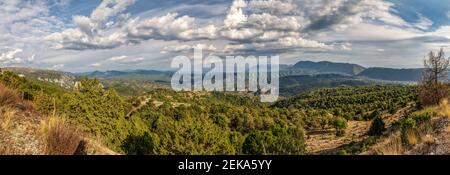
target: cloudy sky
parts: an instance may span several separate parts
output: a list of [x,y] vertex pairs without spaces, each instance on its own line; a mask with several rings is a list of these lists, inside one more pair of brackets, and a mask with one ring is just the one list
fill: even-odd
[[423,59],[428,52],[442,47],[450,53],[450,0],[164,0],[2,0],[0,4],[0,66],[26,66],[80,72],[98,70],[161,69],[167,69],[173,57],[179,55],[192,55],[192,48],[202,48],[205,54],[226,55],[280,55],[281,63],[292,64],[300,60],[349,62],[371,67],[383,66],[388,67],[420,67]]

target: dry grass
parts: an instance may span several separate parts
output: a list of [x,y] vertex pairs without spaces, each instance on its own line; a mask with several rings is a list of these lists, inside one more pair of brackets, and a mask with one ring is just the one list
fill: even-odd
[[2,143],[0,146],[0,155],[18,155],[19,153],[19,151],[13,147],[7,145],[10,145],[7,143]]
[[419,137],[414,130],[408,130],[406,131],[405,132],[405,139],[407,140],[405,140],[407,144],[413,146],[418,144],[420,139]]
[[435,140],[433,136],[432,137],[433,132],[431,126],[426,124],[423,124],[413,129],[409,129],[405,130],[403,134],[404,140],[402,140],[401,131],[396,131],[373,147],[373,153],[380,155],[403,155],[411,149],[415,149],[417,146],[434,144]]
[[[315,154],[315,153],[319,153],[324,150],[331,150],[336,148],[340,146],[348,144],[352,142],[357,142],[367,138],[366,134],[370,127],[371,123],[370,121],[349,121],[345,132],[346,134],[342,137],[336,137],[334,131],[326,131],[310,134],[308,136],[307,143],[306,141],[307,147],[307,152]],[[400,120],[404,117],[404,113],[409,110],[410,110],[411,106],[409,106],[404,108],[397,111],[396,114],[383,116],[383,120],[384,120],[388,128],[392,126],[396,122]]]
[[413,129],[409,129],[405,131],[405,137],[407,145],[414,146],[418,144],[431,142],[435,140],[431,138],[431,134],[433,134],[433,131],[431,126],[426,124],[421,124],[423,125],[419,125],[417,128]]
[[17,151],[11,147],[8,139],[6,139],[4,134],[6,133],[5,131],[9,129],[11,126],[13,118],[15,114],[15,111],[8,108],[1,107],[0,112],[0,155],[10,155],[16,153]]
[[317,133],[309,133],[308,138],[306,143],[307,145],[307,152],[314,154],[323,150],[328,150],[336,148],[342,145],[348,144],[354,141],[362,140],[365,134],[370,126],[370,122],[364,121],[349,121],[348,126],[345,130],[346,134],[342,137],[336,137],[336,130],[327,130],[321,131]]
[[101,141],[104,140],[100,137],[95,137],[97,138],[84,138],[84,140],[86,140],[88,144],[87,145],[87,150],[86,150],[88,155],[121,155],[118,153],[113,151],[105,146],[104,146],[105,144]]
[[13,106],[17,105],[21,100],[18,92],[10,89],[6,87],[5,86],[0,84],[0,107],[4,107]]
[[45,154],[52,155],[70,155],[74,154],[79,144],[82,139],[81,135],[78,129],[70,125],[67,121],[62,118],[58,117],[50,117],[41,122],[39,131],[41,136]]
[[386,139],[386,140],[382,145],[378,146],[379,147],[375,149],[375,153],[378,155],[401,155],[405,152],[405,148],[404,147],[399,133],[397,134],[395,134]]
[[77,150],[82,140],[85,140],[83,134],[73,125],[59,116],[47,117],[39,117],[42,115],[34,111],[34,104],[30,101],[25,101],[21,100],[19,93],[0,84],[0,155],[38,155],[42,154],[49,155],[65,155],[82,154],[92,153],[99,154],[116,154],[100,144],[92,140],[84,142],[84,149]]
[[450,119],[450,105],[448,100],[446,99],[445,99],[440,103],[439,107],[439,111],[441,116],[449,117]]
[[0,107],[0,155],[14,155],[21,154],[21,152],[18,148],[14,146],[15,144],[15,140],[10,137],[10,130],[14,129],[14,125],[15,121],[17,118],[16,114],[18,114],[16,110],[5,106],[1,106],[3,107]]

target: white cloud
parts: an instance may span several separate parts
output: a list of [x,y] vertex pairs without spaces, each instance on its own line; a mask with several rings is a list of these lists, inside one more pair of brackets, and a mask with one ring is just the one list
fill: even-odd
[[341,49],[341,50],[348,51],[352,51],[352,44],[350,43],[344,43],[339,45]]
[[364,0],[365,6],[365,12],[363,13],[363,17],[369,18],[373,20],[377,20],[383,22],[383,23],[391,26],[404,27],[409,27],[410,25],[404,20],[400,17],[392,13],[393,9],[393,7],[395,4],[390,2],[384,1]]
[[112,57],[108,60],[113,61],[120,61],[128,59],[128,56],[123,55],[121,56]]
[[141,62],[145,60],[143,57],[139,57],[135,58],[124,55],[121,56],[111,57],[111,58],[107,60],[110,61],[114,63],[125,64],[133,64]]
[[11,45],[12,43],[16,45],[33,43],[40,42],[42,38],[39,36],[45,36],[53,30],[62,27],[62,23],[59,19],[55,17],[50,15],[50,11],[47,2],[42,0],[36,1],[29,1],[10,0],[6,1],[0,1],[0,31],[7,39],[0,40],[0,46],[5,45]]
[[224,22],[224,26],[227,28],[233,28],[238,26],[242,23],[246,21],[247,21],[247,16],[244,14],[243,9],[243,8],[247,7],[247,3],[243,0],[235,0],[229,10],[225,20]]
[[432,21],[429,19],[420,14],[419,16],[419,20],[418,21],[414,26],[415,26],[420,29],[423,30],[427,30],[434,24],[433,21]]
[[216,36],[217,30],[212,24],[201,28],[195,26],[195,18],[184,16],[179,17],[178,13],[170,13],[164,16],[147,19],[139,19],[141,18],[129,19],[123,16],[124,21],[119,23],[109,22],[104,22],[105,18],[101,18],[103,23],[91,23],[94,13],[89,17],[79,17],[73,19],[78,28],[67,29],[62,32],[51,34],[45,38],[50,41],[54,48],[59,49],[85,50],[88,49],[107,49],[129,44],[137,44],[150,39],[173,40],[213,39]]
[[282,46],[291,47],[311,48],[318,48],[327,49],[330,47],[326,45],[326,44],[311,40],[308,40],[301,38],[290,37],[280,38],[279,42]]
[[61,28],[65,25],[59,18],[51,15],[50,12],[50,6],[55,6],[62,7],[67,0],[46,1],[44,0],[29,1],[15,0],[10,0],[6,1],[0,1],[0,34],[1,32],[0,41],[0,51],[1,59],[0,64],[8,66],[9,65],[25,65],[34,64],[39,61],[39,54],[35,51],[45,52],[47,51],[45,47],[42,43],[44,43],[42,36],[48,35],[53,31]]
[[[330,27],[344,29],[351,24],[358,23],[365,8],[359,7],[372,5],[364,0],[356,0],[346,1],[342,0],[331,2],[323,0],[318,3],[314,0],[314,4],[307,12],[315,12],[310,16],[306,17],[298,7],[302,7],[299,2],[313,2],[309,0],[294,1],[290,0],[255,0],[251,1],[237,0],[233,1],[222,24],[209,24],[203,27],[197,23],[195,18],[188,16],[181,16],[176,13],[168,13],[167,15],[145,19],[137,18],[129,19],[129,15],[121,13],[135,1],[130,0],[122,3],[111,1],[103,1],[89,17],[81,16],[74,17],[73,21],[77,27],[64,30],[46,37],[52,43],[54,48],[61,49],[83,50],[90,49],[108,49],[130,44],[138,44],[150,39],[163,40],[188,41],[215,40],[220,40],[238,43],[248,43],[259,46],[271,46],[282,40],[283,46],[309,48],[313,47],[324,48],[328,44],[308,38],[310,27]],[[165,49],[175,51],[187,46],[179,46],[179,48]],[[324,21],[314,21],[315,17]],[[337,14],[340,19],[334,18]],[[321,23],[325,26],[316,26]]]
[[0,54],[0,64],[5,65],[13,63],[20,63],[24,60],[19,56],[18,55],[24,51],[21,49],[16,49],[14,50],[9,51]]
[[265,13],[261,14],[252,14],[248,19],[248,23],[253,26],[251,27],[267,30],[271,30],[292,31],[296,31],[301,30],[302,26],[299,21],[295,17],[291,16],[285,17],[280,17],[272,15]]
[[[51,41],[53,48],[60,49],[72,49],[76,50],[93,49],[101,49],[118,47],[126,42],[126,33],[119,31],[115,31],[111,33],[108,29],[119,27],[128,19],[128,14],[121,14],[127,7],[135,2],[135,0],[124,0],[120,1],[112,0],[104,0],[91,14],[89,17],[83,16],[74,16],[73,21],[77,28],[73,28],[67,29],[59,33],[54,33],[46,37],[46,40]],[[115,17],[116,22],[110,18]]]
[[21,53],[22,52],[24,51],[21,49],[16,49],[5,53],[2,53],[0,56],[0,60],[8,60],[16,58],[17,54]]
[[340,31],[336,32],[325,32],[321,34],[318,38],[323,41],[331,42],[336,41],[369,41],[392,40],[400,40],[417,37],[422,36],[423,32],[401,28],[393,26],[372,24],[373,23],[359,23],[361,24],[354,25],[351,30]]
[[66,66],[63,64],[55,64],[57,65],[53,65],[51,69],[56,70],[60,70],[64,68]]
[[218,51],[216,47],[212,45],[202,44],[197,44],[195,45],[176,45],[168,46],[163,48],[162,53],[177,52],[184,52],[191,51],[194,49],[202,49],[202,51],[211,52],[213,52]]
[[[411,42],[399,42],[429,36],[450,38],[450,33],[448,27],[442,27],[434,32],[427,32],[434,22],[422,15],[414,24],[404,20],[395,9],[396,4],[388,1],[374,0],[234,0],[229,8],[216,13],[224,16],[210,18],[203,16],[196,18],[184,14],[180,7],[151,10],[146,15],[125,13],[125,9],[134,3],[134,0],[119,1],[105,0],[88,16],[77,16],[73,18],[74,27],[65,29],[46,36],[54,48],[70,50],[89,50],[99,55],[107,53],[106,59],[104,55],[99,58],[91,58],[93,62],[101,63],[104,67],[123,62],[142,62],[151,59],[148,55],[143,55],[139,53],[127,53],[123,48],[138,46],[144,48],[157,47],[148,43],[164,42],[156,48],[155,57],[161,57],[161,62],[167,57],[167,53],[176,53],[189,51],[196,47],[201,47],[205,50],[218,53],[277,53],[299,57],[299,53],[311,51],[317,54],[331,53],[336,54],[346,54],[365,51],[374,54],[388,54],[391,50],[383,52],[378,52],[378,42],[391,41],[399,41],[397,47],[405,47],[410,46]],[[370,43],[376,46],[363,48],[361,43]],[[113,51],[122,50],[122,52],[110,54],[106,51]],[[208,13],[215,10],[207,9]],[[9,35],[3,35],[4,39]],[[152,45],[147,47],[143,44]]]
[[238,29],[232,28],[234,29],[230,29],[222,31],[221,30],[221,35],[226,38],[226,39],[235,41],[246,40],[250,40],[255,38],[263,34],[264,32],[264,31],[259,29],[253,28],[246,28]]
[[103,64],[99,63],[93,63],[88,66],[92,67],[99,67]]
[[298,7],[297,4],[292,3],[292,1],[269,0],[268,0],[252,0],[254,1],[250,1],[249,6],[253,9],[254,9],[258,12],[276,14],[283,14],[281,15],[288,14],[301,14],[301,12],[297,11]]
[[[179,17],[178,13],[170,13],[164,16],[156,17],[145,20],[141,20],[138,18],[131,21],[127,24],[127,31],[126,31],[132,42],[140,42],[144,40],[151,39],[180,39],[178,40],[187,39],[191,38],[187,33],[192,34],[196,33],[190,29],[194,29],[195,23],[195,18],[187,16],[183,16]],[[206,31],[207,34],[208,29],[198,30],[204,32]]]
[[4,1],[0,2],[0,13],[2,17],[0,21],[0,24],[12,24],[15,22],[21,21],[25,21],[31,19],[33,19],[44,14],[48,13],[48,9],[43,1],[25,2],[17,0],[7,0],[9,1]]
[[247,47],[243,44],[239,44],[235,45],[226,45],[223,50],[225,53],[231,53],[237,50],[242,50],[246,48]]
[[443,26],[439,28],[435,31],[428,34],[430,35],[437,36],[447,37],[446,38],[450,39],[450,26]]

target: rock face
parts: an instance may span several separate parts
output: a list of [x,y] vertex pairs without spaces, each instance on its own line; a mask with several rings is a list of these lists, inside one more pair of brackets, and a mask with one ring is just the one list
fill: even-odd
[[14,67],[10,67],[12,68],[4,68],[4,70],[9,71],[10,71],[19,75],[26,78],[31,79],[42,81],[50,83],[55,84],[64,88],[68,89],[72,89],[77,78],[76,76],[70,73],[52,70],[49,70],[30,68],[19,67],[21,68]]

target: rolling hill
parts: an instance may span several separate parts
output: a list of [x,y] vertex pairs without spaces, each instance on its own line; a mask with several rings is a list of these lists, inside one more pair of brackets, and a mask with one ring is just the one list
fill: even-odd
[[419,81],[421,77],[423,70],[424,69],[402,69],[382,68],[368,68],[360,73],[358,76],[362,76],[374,79],[386,80],[391,81]]
[[362,66],[356,64],[344,63],[336,63],[325,61],[318,62],[306,61],[301,61],[288,68],[281,71],[281,76],[304,75],[328,74],[340,74],[353,76],[356,75],[365,70],[366,69]]
[[280,77],[286,77],[302,75],[313,75],[334,74],[350,76],[364,77],[370,79],[387,81],[414,82],[419,81],[421,77],[423,69],[418,68],[406,69],[385,68],[381,67],[376,67],[366,68],[362,66],[357,64],[343,63],[336,63],[325,61],[317,62],[305,61],[301,61],[290,67],[284,67],[280,68]]
[[[343,63],[336,63],[324,61],[319,62],[305,61],[301,61],[293,65],[284,65],[280,66],[280,94],[283,96],[289,96],[315,89],[344,86],[360,86],[378,84],[403,84],[416,82],[420,80],[422,69],[408,69],[378,68],[366,68],[357,64]],[[25,77],[36,80],[52,83],[67,88],[71,88],[80,77],[94,78],[99,79],[104,86],[116,88],[121,95],[137,95],[156,88],[169,87],[173,71],[141,70],[115,71],[97,71],[81,73],[70,73],[51,70],[47,70],[27,68],[5,68],[5,70],[9,70]]]
[[322,88],[327,88],[343,86],[361,86],[379,84],[383,83],[379,82],[365,78],[360,78],[352,76],[348,76],[336,74],[323,74],[321,75],[304,75],[292,76],[284,77],[280,78],[280,95],[285,96],[291,96],[315,89]]
[[68,72],[65,72],[53,70],[39,69],[34,68],[16,67],[10,67],[6,68],[2,68],[2,70],[9,71],[19,75],[20,76],[25,77],[31,80],[36,80],[40,81],[54,84],[64,88],[68,89],[72,88],[77,79],[76,75]]
[[102,79],[117,79],[138,80],[142,80],[165,83],[170,83],[171,76],[173,72],[168,71],[146,70],[132,70],[128,71],[105,71],[103,72],[99,71],[80,73],[79,73],[75,75],[86,77]]

